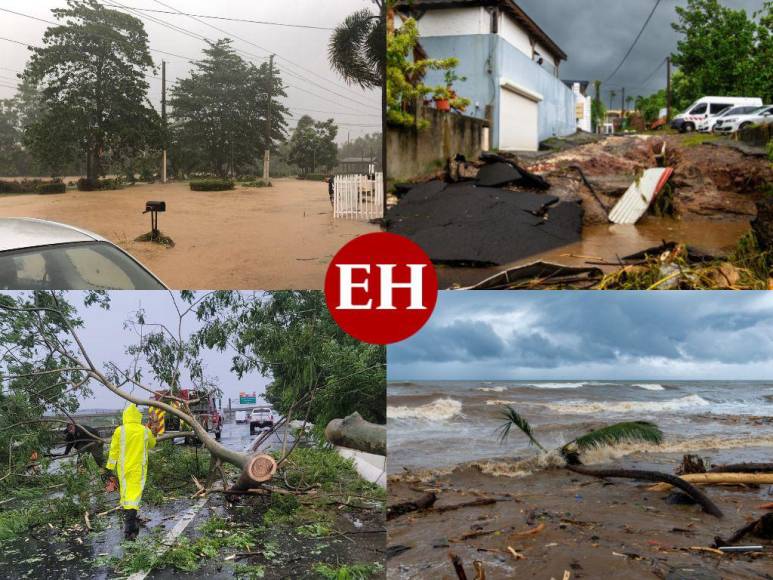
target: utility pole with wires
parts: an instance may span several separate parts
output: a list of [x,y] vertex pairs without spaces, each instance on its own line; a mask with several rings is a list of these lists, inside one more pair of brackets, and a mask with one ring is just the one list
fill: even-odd
[[266,185],[270,185],[270,159],[271,139],[273,84],[274,54],[271,54],[269,60],[269,81],[268,94],[267,113],[266,136],[266,141],[264,157],[263,180]]
[[621,118],[624,123],[626,110],[625,109],[626,103],[625,98],[626,100],[625,93],[625,87],[622,88],[621,105]]
[[167,130],[166,103],[166,64],[164,60],[162,60],[162,97],[161,104],[163,140],[162,158],[161,177],[162,183],[167,183],[167,145],[168,147]]
[[669,55],[666,60],[667,64],[667,122],[670,123],[672,116],[672,94],[671,71],[671,56]]

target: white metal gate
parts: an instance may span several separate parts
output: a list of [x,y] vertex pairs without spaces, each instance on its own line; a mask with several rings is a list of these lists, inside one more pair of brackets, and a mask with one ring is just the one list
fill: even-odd
[[384,190],[383,173],[378,172],[370,175],[335,175],[334,180],[334,187],[333,206],[335,218],[371,220],[384,217]]

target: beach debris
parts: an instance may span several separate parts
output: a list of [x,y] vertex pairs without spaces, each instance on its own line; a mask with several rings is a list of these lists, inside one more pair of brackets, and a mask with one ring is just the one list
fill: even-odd
[[763,550],[763,546],[759,545],[751,545],[749,546],[724,546],[719,548],[719,551],[725,553],[738,553],[755,552],[759,552]]
[[387,547],[386,552],[386,558],[389,559],[411,549],[411,547],[403,545],[393,545]]
[[502,501],[511,501],[511,498],[504,498],[500,499],[496,498],[487,498],[480,498],[463,503],[438,506],[433,505],[428,508],[437,513],[442,513],[463,508],[490,505]]
[[693,546],[688,549],[694,551],[704,552],[711,553],[722,556],[726,555],[720,550],[715,548],[700,546]]
[[773,502],[769,502],[769,503],[762,504],[756,509],[762,509],[773,510]]
[[563,576],[562,580],[570,580],[571,576],[571,572],[569,570],[565,570]]
[[648,168],[639,179],[635,181],[614,207],[609,214],[609,221],[618,224],[635,224],[643,217],[656,197],[665,186],[673,173],[673,168]]
[[685,479],[703,474],[688,475],[683,478],[670,474],[653,471],[621,469],[593,469],[582,466],[568,465],[567,468],[574,472],[595,477],[606,478],[623,478],[662,482],[681,489],[701,505],[705,512],[719,518],[723,518],[723,513],[703,492]]
[[508,546],[507,549],[512,555],[516,560],[522,560],[526,559],[526,556],[521,553],[517,552],[512,546]]
[[603,277],[603,271],[596,267],[571,267],[542,261],[538,261],[503,271],[467,289],[472,290],[504,290],[527,289],[544,289],[569,286],[579,289],[589,289],[599,282]]
[[437,499],[436,493],[431,492],[427,492],[416,500],[403,502],[396,504],[387,507],[386,519],[390,520],[408,513],[421,510],[425,510],[433,505]]
[[546,523],[542,522],[535,527],[524,531],[514,533],[509,536],[511,538],[519,538],[526,537],[538,534],[543,531]]
[[[720,473],[713,472],[709,473],[697,473],[684,475],[681,479],[694,484],[709,485],[746,484],[773,484],[773,473]],[[666,481],[647,488],[651,491],[667,491],[672,488]]]
[[474,580],[486,580],[486,576],[483,562],[479,560],[473,561],[473,566],[475,571],[475,575]]
[[677,475],[682,475],[696,473],[705,473],[707,469],[706,461],[698,455],[690,454],[683,455],[682,461],[675,471]]
[[731,546],[739,541],[749,534],[758,537],[766,539],[773,539],[773,513],[767,513],[735,531],[726,541],[718,536],[714,538],[714,543],[713,547],[720,548]]
[[721,473],[732,473],[736,472],[747,473],[773,473],[773,463],[741,463],[737,464],[714,465],[708,471],[712,473],[720,472]]
[[448,555],[451,560],[453,566],[457,576],[458,580],[467,580],[467,578],[461,558],[456,554],[449,552]]

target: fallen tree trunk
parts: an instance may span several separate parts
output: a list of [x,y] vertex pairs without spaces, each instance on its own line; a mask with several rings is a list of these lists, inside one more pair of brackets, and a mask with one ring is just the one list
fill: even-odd
[[[693,484],[713,485],[732,484],[761,484],[759,485],[773,484],[773,473],[707,473],[685,474],[682,479]],[[672,487],[667,481],[650,487],[649,490],[654,491],[668,491]]]
[[428,492],[416,500],[399,503],[387,507],[386,519],[390,520],[410,512],[427,509],[433,505],[437,498],[436,494],[432,492]]
[[379,455],[386,455],[386,427],[369,422],[363,419],[357,411],[343,419],[334,419],[329,422],[325,430],[325,438],[333,444]]
[[602,478],[624,478],[667,483],[673,486],[681,489],[702,506],[705,512],[719,518],[723,517],[721,510],[700,490],[684,479],[674,475],[652,471],[638,470],[614,469],[593,469],[582,466],[568,465],[565,467],[574,472],[586,475]]
[[773,538],[773,513],[766,514],[734,532],[727,540],[723,540],[720,536],[715,537],[714,548],[733,545],[749,533],[762,538],[769,539]]
[[717,465],[708,470],[711,473],[732,473],[736,472],[745,473],[773,473],[773,463],[740,463],[736,464]]

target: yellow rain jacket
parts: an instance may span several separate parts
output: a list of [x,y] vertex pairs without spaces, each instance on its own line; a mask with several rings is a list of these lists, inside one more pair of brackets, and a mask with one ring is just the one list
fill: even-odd
[[156,439],[151,430],[142,424],[142,416],[135,404],[130,404],[123,412],[123,424],[114,431],[111,442],[107,468],[116,471],[120,487],[120,502],[122,508],[138,510],[146,478],[148,455],[148,450],[156,446]]

